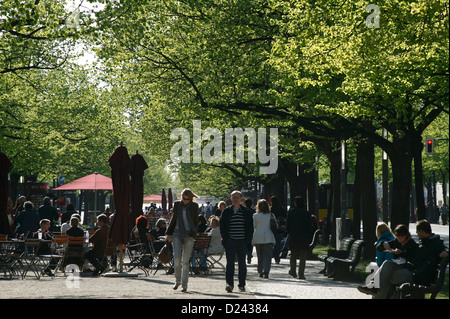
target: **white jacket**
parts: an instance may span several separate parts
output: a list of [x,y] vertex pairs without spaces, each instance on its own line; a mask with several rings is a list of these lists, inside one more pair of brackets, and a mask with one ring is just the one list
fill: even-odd
[[273,233],[270,228],[270,220],[272,213],[264,214],[260,212],[253,215],[254,232],[253,234],[252,245],[261,244],[266,244],[271,243],[275,244],[275,238]]
[[224,252],[224,248],[222,244],[222,239],[220,231],[220,227],[216,227],[209,232],[209,236],[213,237],[211,239],[210,246],[208,249],[207,253],[210,254],[219,254]]

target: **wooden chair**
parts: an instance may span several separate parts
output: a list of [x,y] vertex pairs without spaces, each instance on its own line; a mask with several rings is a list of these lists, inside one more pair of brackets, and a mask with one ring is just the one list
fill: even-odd
[[65,267],[69,264],[76,264],[79,268],[81,272],[84,264],[85,246],[85,237],[75,237],[69,236],[67,239],[67,243],[66,248],[64,252],[61,264],[61,269],[62,267],[65,274]]
[[[195,240],[192,254],[191,258],[191,268],[190,266],[191,273],[201,273],[205,275],[209,274],[209,268],[207,265],[206,257],[211,241],[211,237],[206,234],[198,234]],[[192,266],[192,262],[195,262],[196,266],[194,267]]]
[[69,236],[64,234],[65,235],[60,234],[62,235],[54,235],[52,239],[52,248],[55,253],[53,258],[57,259],[58,260],[54,273],[56,275],[58,271],[58,270],[62,270],[62,265],[66,248],[67,248],[68,240]]

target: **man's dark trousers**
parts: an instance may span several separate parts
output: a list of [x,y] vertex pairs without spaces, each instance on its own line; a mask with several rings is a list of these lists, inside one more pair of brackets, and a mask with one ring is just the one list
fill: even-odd
[[246,257],[248,241],[244,240],[229,239],[225,244],[226,260],[227,258],[226,269],[226,283],[234,288],[235,257],[237,257],[238,265],[238,275],[239,287],[245,287],[247,270],[246,263]]

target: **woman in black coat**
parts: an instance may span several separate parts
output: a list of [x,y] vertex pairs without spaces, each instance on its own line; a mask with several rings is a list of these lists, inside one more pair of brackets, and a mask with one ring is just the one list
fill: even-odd
[[308,250],[311,239],[311,219],[310,214],[306,211],[304,199],[301,197],[296,197],[294,200],[295,208],[289,210],[287,220],[287,229],[289,236],[289,247],[291,251],[289,276],[297,277],[296,266],[296,260],[299,259],[299,264],[298,279],[305,279],[304,274]]

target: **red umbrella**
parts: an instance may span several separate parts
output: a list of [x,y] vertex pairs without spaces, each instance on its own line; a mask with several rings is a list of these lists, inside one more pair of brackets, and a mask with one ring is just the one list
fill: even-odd
[[53,189],[58,191],[69,190],[91,190],[95,191],[95,212],[97,209],[97,190],[113,190],[112,179],[96,172],[86,176],[75,180],[70,183],[68,183]]
[[98,173],[94,173],[78,179],[70,183],[68,183],[53,189],[56,190],[112,190],[113,188],[112,179]]
[[111,168],[111,173],[113,189],[113,197],[115,210],[114,217],[112,221],[109,236],[111,240],[117,244],[125,244],[129,242],[131,229],[129,221],[130,217],[130,183],[129,176],[131,169],[131,161],[128,155],[128,152],[125,146],[119,145],[109,159],[109,165]]
[[130,174],[131,178],[131,225],[134,225],[137,217],[143,213],[142,209],[143,203],[143,191],[144,187],[143,182],[143,178],[144,170],[148,168],[148,166],[145,160],[137,151],[131,158],[131,170]]
[[0,234],[10,234],[10,229],[7,214],[8,188],[9,190],[8,179],[8,171],[12,168],[12,164],[6,155],[2,151],[0,154]]
[[160,196],[162,195],[148,195],[150,196],[145,196],[143,199],[143,201],[147,203],[152,202],[161,202],[162,197]]
[[165,194],[165,190],[163,187],[162,192],[161,199],[161,203],[162,211],[165,212],[167,211],[167,206],[166,208],[167,203],[166,192]]
[[168,191],[168,209],[170,212],[173,206],[173,197],[171,188],[169,188]]

